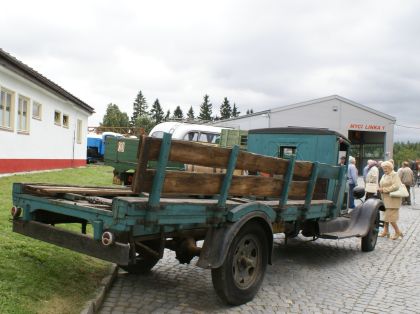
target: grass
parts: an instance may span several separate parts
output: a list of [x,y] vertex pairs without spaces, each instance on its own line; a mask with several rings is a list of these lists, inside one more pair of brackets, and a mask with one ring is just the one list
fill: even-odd
[[12,204],[12,182],[34,182],[88,185],[111,185],[112,179],[112,168],[104,166],[89,166],[84,168],[29,174],[18,175],[7,177],[0,177],[0,313],[80,313],[86,301],[93,297],[95,290],[107,272],[110,264],[96,259],[11,232],[10,211]]

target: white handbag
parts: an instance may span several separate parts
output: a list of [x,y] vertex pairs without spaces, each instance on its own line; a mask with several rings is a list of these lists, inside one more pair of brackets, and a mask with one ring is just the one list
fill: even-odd
[[390,192],[390,196],[392,197],[399,198],[404,198],[409,196],[409,193],[405,185],[403,184],[402,183],[397,191]]
[[365,192],[372,193],[377,193],[378,187],[379,186],[375,183],[371,183],[367,182],[365,185]]

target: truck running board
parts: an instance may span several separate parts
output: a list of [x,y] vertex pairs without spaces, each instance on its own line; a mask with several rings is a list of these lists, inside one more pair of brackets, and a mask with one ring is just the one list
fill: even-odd
[[115,263],[119,265],[128,265],[130,258],[129,260],[130,245],[117,242],[109,246],[104,246],[100,241],[96,241],[92,238],[86,235],[66,230],[49,225],[33,221],[24,221],[20,219],[13,221],[13,231],[24,235],[69,249],[104,260]]

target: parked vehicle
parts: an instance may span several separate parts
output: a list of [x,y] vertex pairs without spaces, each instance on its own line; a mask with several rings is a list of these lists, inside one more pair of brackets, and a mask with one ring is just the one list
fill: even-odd
[[103,161],[105,152],[106,142],[107,138],[120,138],[124,137],[121,134],[113,132],[105,132],[101,134],[88,134],[87,139],[87,163],[93,163],[99,161]]
[[[249,131],[248,147],[270,151],[272,157],[242,150],[236,145],[232,148],[221,148],[187,141],[171,140],[171,134],[165,133],[162,138],[144,137],[139,141],[137,163],[132,187],[108,188],[15,183],[13,187],[13,231],[115,263],[130,273],[143,273],[150,270],[163,256],[165,248],[175,251],[179,263],[189,263],[198,255],[197,266],[211,270],[213,285],[218,295],[228,304],[239,305],[252,300],[262,283],[267,266],[271,261],[273,246],[273,234],[284,233],[287,238],[302,233],[304,237],[337,239],[351,237],[361,237],[361,249],[366,252],[374,250],[378,234],[379,212],[384,203],[376,199],[369,199],[345,216],[340,216],[346,182],[346,166],[337,165],[339,153],[348,154],[350,142],[337,133],[326,130],[306,129],[297,133],[296,129]],[[167,170],[168,161],[227,169],[223,173],[202,173]],[[57,227],[62,223],[81,223],[81,233],[76,233]],[[244,170],[255,175],[234,175],[234,169]],[[93,235],[86,235],[86,224],[92,225]],[[212,195],[214,198],[194,198],[193,195]],[[155,169],[147,168],[150,161],[157,161]],[[358,189],[356,197],[361,198],[365,191]],[[311,143],[315,149],[305,149],[305,143]],[[305,156],[306,161],[296,160],[296,156]],[[204,240],[202,247],[196,246],[199,240]],[[332,161],[320,163],[319,158]],[[277,157],[277,153],[284,154],[282,158]],[[280,142],[287,141],[287,146]]]
[[[114,184],[131,185],[135,168],[137,164],[137,150],[139,143],[139,139],[132,139],[109,137],[106,142],[107,148],[105,152],[104,159],[105,164],[114,167]],[[150,132],[150,136],[156,138],[162,138],[164,133],[168,133],[172,135],[172,139],[204,143],[210,145],[219,145],[221,131],[225,128],[206,125],[175,122],[164,122],[155,126]],[[177,162],[169,162],[167,165],[168,170],[185,170],[185,164]],[[156,167],[156,162],[151,161],[148,166],[152,168]]]

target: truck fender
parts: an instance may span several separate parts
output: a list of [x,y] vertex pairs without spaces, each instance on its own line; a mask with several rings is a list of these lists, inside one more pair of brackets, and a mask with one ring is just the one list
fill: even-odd
[[370,227],[376,218],[377,215],[379,210],[385,210],[385,207],[382,201],[382,200],[375,198],[370,198],[364,202],[361,206],[355,209],[359,211],[357,218],[356,224],[362,227],[363,227],[364,232],[360,232],[362,237],[366,236],[370,229]]
[[211,268],[217,268],[221,267],[226,257],[229,248],[234,238],[239,231],[247,222],[256,220],[262,225],[265,231],[269,249],[268,263],[271,264],[271,260],[273,244],[272,221],[265,211],[253,211],[242,216],[241,219],[232,223],[228,223],[222,227],[213,227],[208,230],[206,236],[200,255],[199,259],[197,262],[197,266],[208,269]]

